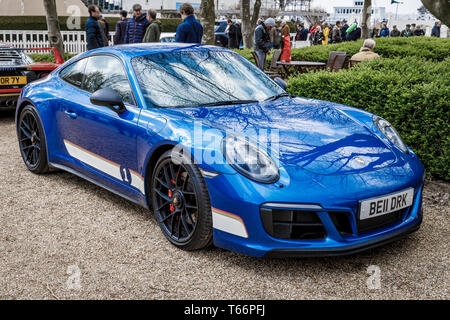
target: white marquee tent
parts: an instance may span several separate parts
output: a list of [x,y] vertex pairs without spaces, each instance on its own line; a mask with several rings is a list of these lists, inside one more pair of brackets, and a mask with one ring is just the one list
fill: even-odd
[[[0,0],[0,16],[46,16],[43,0]],[[65,16],[78,15],[83,17],[89,15],[87,8],[81,0],[56,0],[57,10],[58,16]]]

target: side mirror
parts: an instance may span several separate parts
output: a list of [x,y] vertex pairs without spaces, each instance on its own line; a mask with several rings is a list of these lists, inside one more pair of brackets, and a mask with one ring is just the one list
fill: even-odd
[[273,79],[275,83],[279,85],[283,90],[286,90],[287,88],[287,83],[282,79],[278,77],[277,77]]
[[126,111],[126,108],[124,104],[121,96],[114,90],[110,88],[105,88],[96,91],[91,95],[90,100],[92,104],[100,106],[104,106],[120,114]]

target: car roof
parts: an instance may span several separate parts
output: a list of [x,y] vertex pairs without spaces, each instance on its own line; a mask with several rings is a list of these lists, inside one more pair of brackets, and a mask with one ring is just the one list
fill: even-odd
[[210,51],[211,50],[226,50],[228,49],[219,48],[215,46],[195,44],[177,43],[142,43],[140,44],[131,44],[111,46],[101,48],[93,50],[86,52],[83,56],[87,54],[109,53],[122,54],[131,58],[139,56],[157,53],[168,52],[187,49],[201,51],[206,50]]

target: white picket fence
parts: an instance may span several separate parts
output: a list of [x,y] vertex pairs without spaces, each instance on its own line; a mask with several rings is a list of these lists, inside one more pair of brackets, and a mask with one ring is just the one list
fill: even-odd
[[[48,36],[48,31],[16,30],[0,30],[0,43],[4,43],[9,44],[17,48],[36,48],[49,47]],[[77,54],[86,51],[86,36],[84,31],[62,31],[61,33],[63,38],[65,51],[66,53]],[[310,41],[292,41],[292,48],[300,48],[310,46]],[[170,36],[174,36],[174,33],[162,33],[160,37]],[[28,53],[48,53],[48,51],[28,51]],[[110,32],[111,39],[113,39],[115,32]],[[291,33],[291,39],[295,39],[295,33]],[[109,45],[114,45],[113,41],[110,41]]]
[[[0,43],[6,43],[18,48],[40,48],[49,46],[48,37],[48,31],[15,30],[0,30]],[[86,51],[86,37],[84,31],[61,31],[64,43],[65,52],[73,54],[77,54]],[[35,51],[31,53],[49,53],[44,51]],[[111,38],[113,38],[115,32],[110,32]],[[112,40],[109,45],[113,45]]]

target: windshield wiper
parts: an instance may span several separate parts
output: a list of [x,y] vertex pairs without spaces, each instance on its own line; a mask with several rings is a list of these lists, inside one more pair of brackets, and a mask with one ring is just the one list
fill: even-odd
[[286,93],[282,93],[277,95],[276,95],[265,100],[263,101],[274,101],[282,97],[290,97],[292,96]]
[[210,103],[200,104],[196,105],[196,107],[218,106],[226,105],[243,104],[255,103],[260,102],[257,100],[231,100],[227,101],[219,101]]

